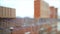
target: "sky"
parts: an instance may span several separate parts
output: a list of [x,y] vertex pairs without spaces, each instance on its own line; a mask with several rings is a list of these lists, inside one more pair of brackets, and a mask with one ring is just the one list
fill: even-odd
[[[34,14],[34,0],[0,0],[0,5],[2,6],[11,7],[16,9],[16,16],[19,17],[28,17],[33,18]],[[49,3],[50,6],[54,6],[58,8],[58,16],[60,16],[60,4],[59,6],[60,0],[43,0],[46,1],[48,3]]]

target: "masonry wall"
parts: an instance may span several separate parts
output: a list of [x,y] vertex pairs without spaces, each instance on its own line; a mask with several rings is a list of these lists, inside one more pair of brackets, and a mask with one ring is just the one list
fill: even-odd
[[58,14],[57,15],[58,8],[55,8],[55,18],[57,18]]
[[49,17],[50,13],[49,8],[49,4],[42,0],[41,3],[40,9],[41,7],[40,12],[40,18],[49,18],[50,16]]
[[49,4],[42,0],[35,0],[34,3],[34,18],[39,18],[37,19],[42,18],[49,18],[50,16],[49,17],[50,13],[49,8]]
[[40,8],[41,2],[40,4],[41,0],[37,0],[35,1],[34,2],[34,18],[40,18]]
[[52,6],[50,8],[51,15],[50,13],[50,18],[57,18],[57,8],[56,8]]
[[16,9],[12,8],[11,8],[0,6],[0,18],[15,18],[16,16]]

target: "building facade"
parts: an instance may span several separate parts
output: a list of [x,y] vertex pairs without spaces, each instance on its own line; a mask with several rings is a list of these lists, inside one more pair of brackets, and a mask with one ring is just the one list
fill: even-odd
[[0,6],[0,18],[15,18],[16,16],[16,9],[14,8],[12,8]]
[[49,4],[42,0],[38,0],[34,1],[34,18],[49,18],[50,16],[49,17],[50,13],[49,8]]

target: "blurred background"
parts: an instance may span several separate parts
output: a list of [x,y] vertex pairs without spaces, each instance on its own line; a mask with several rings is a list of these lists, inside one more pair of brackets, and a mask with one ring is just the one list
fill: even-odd
[[[46,33],[46,34],[58,34],[56,32],[58,32],[59,31],[60,32],[60,21],[58,21],[57,20],[56,21],[55,20],[54,21],[52,19],[60,19],[60,0],[42,0],[42,1],[45,1],[41,4],[42,6],[40,7],[40,4],[39,3],[41,0],[0,0],[0,6],[2,6],[3,8],[5,7],[5,8],[9,8],[9,10],[14,10],[15,11],[15,15],[13,15],[14,13],[13,11],[11,13],[10,17],[7,18],[7,17],[1,18],[0,22],[1,21],[1,24],[3,24],[3,26],[0,27],[3,28],[5,30],[3,31],[4,33],[1,34],[4,34],[6,30],[6,34],[45,34]],[[50,12],[49,11],[51,11],[52,12],[52,15],[55,14],[55,13],[53,12],[54,10],[56,11],[56,18],[55,17],[52,17],[52,16],[50,17]],[[12,33],[10,32],[9,27],[10,29],[15,29],[12,31]],[[13,16],[13,19],[10,18],[11,17],[11,15]],[[41,9],[41,12],[40,12],[40,8],[43,8]],[[54,9],[53,8],[57,8],[56,10]],[[49,8],[52,8],[52,9],[49,9]],[[4,26],[4,23],[6,26]],[[7,33],[8,30],[9,32]],[[44,3],[46,4],[44,5]],[[8,10],[6,9],[6,11]],[[8,13],[7,11],[6,13]],[[54,25],[56,25],[55,27]],[[54,28],[56,29],[54,30]],[[48,31],[49,33],[47,33]],[[36,5],[35,5],[36,2]],[[41,16],[40,13],[41,13]],[[15,15],[17,15],[15,16]],[[14,18],[14,17],[16,17]],[[13,28],[13,27],[15,27]],[[29,28],[31,28],[29,29]],[[51,28],[53,28],[51,29]],[[40,30],[40,29],[42,29]],[[23,30],[25,30],[23,31]],[[50,31],[50,30],[52,30]],[[17,32],[15,33],[15,32]],[[21,33],[21,32],[23,32]],[[37,6],[37,7],[36,7]],[[37,11],[37,12],[36,11]],[[1,13],[1,12],[0,12]],[[35,13],[36,12],[36,13]],[[7,15],[7,14],[6,14]],[[51,20],[50,20],[51,19]],[[46,23],[45,23],[46,22]],[[3,27],[4,27],[4,28]],[[11,27],[11,28],[10,27]],[[53,30],[54,30],[54,31]],[[19,33],[20,32],[20,33]],[[36,32],[36,33],[35,33]],[[58,33],[59,34],[59,33]]]

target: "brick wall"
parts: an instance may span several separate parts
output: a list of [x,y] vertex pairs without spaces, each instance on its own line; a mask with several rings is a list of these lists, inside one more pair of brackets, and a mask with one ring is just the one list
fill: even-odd
[[39,18],[40,16],[40,0],[36,0],[35,2],[34,0],[34,18]]
[[51,15],[50,13],[50,18],[57,18],[57,8],[55,8],[52,6],[50,7]]

